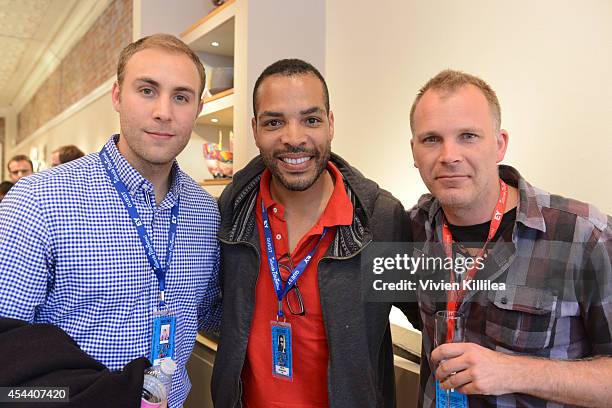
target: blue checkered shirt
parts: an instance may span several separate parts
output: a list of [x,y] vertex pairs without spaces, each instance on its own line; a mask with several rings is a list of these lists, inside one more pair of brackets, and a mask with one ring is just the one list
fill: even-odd
[[[13,188],[0,205],[0,316],[15,318],[38,323],[52,323],[63,329],[89,354],[112,370],[117,370],[133,359],[143,356],[148,357],[151,349],[152,314],[158,302],[159,286],[128,213],[104,170],[98,152],[77,160],[23,179]],[[170,309],[176,312],[178,319],[175,355],[178,367],[173,379],[169,407],[181,407],[191,387],[185,367],[194,345],[197,329],[214,329],[219,323],[221,310],[218,274],[219,246],[216,238],[220,219],[215,200],[174,163],[170,190],[161,204],[156,207],[152,184],[141,176],[116,149],[117,136],[113,136],[106,144],[119,175],[129,191],[161,261],[165,262],[171,209],[180,194],[180,204],[176,242],[171,265],[166,277],[166,298]]]

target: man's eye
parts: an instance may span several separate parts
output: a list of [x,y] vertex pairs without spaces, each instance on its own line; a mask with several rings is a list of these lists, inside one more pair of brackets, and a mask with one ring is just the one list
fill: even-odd
[[139,91],[144,95],[147,96],[151,96],[155,93],[154,92],[152,89],[148,88],[143,88]]
[[176,95],[175,98],[176,101],[182,103],[187,103],[189,102],[189,98],[184,95],[178,94],[180,95]]
[[477,135],[472,133],[466,132],[461,135],[461,138],[465,140],[469,140],[476,139],[478,137]]
[[276,127],[280,126],[281,122],[279,120],[273,119],[272,120],[266,121],[264,124],[264,126],[269,127]]
[[323,122],[322,121],[322,120],[318,118],[314,117],[310,117],[306,119],[306,123],[311,126],[315,126]]
[[437,143],[439,140],[440,139],[436,136],[428,136],[423,139],[422,142],[426,144],[430,144]]

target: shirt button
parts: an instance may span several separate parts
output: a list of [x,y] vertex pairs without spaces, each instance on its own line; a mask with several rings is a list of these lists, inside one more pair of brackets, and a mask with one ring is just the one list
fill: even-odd
[[275,207],[273,207],[273,212],[276,213],[278,212],[278,209]]
[[281,240],[282,238],[281,234],[277,234],[276,237],[277,240]]

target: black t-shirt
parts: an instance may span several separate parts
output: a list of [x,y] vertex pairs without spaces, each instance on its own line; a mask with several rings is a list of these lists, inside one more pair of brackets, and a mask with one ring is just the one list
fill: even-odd
[[[490,221],[480,224],[468,226],[457,226],[449,224],[449,228],[453,237],[453,252],[455,260],[459,257],[468,258],[474,258],[480,251],[483,247],[489,233]],[[492,248],[497,240],[502,237],[505,242],[511,242],[513,229],[516,217],[516,208],[505,213],[503,217],[500,225],[495,235],[485,248],[484,257],[486,260],[488,251]],[[461,271],[455,269],[454,279],[459,282],[466,277],[465,268]]]
[[[479,247],[471,244],[477,244],[481,247],[483,246],[488,236],[490,225],[490,221],[480,224],[468,226],[458,226],[449,224],[449,228],[451,232],[454,242],[459,243],[464,243],[468,244],[468,247]],[[496,242],[502,235],[506,241],[510,243],[514,224],[516,219],[516,207],[505,213],[502,219],[500,226],[491,242],[492,243]]]

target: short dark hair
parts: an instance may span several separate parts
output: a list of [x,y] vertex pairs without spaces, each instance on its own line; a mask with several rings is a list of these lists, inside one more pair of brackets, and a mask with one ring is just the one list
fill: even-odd
[[58,153],[58,157],[61,165],[68,162],[79,158],[84,156],[84,154],[77,146],[73,145],[66,145],[57,149],[52,153]]
[[257,118],[257,92],[263,81],[268,77],[275,75],[279,75],[288,77],[293,76],[311,74],[316,76],[321,81],[323,88],[326,113],[329,114],[330,110],[329,95],[328,88],[324,78],[318,70],[314,66],[309,63],[299,59],[283,59],[273,63],[262,72],[256,81],[253,92],[253,110],[255,118]]
[[33,166],[33,162],[31,160],[28,156],[23,154],[13,156],[8,162],[7,165],[7,169],[10,171],[9,165],[13,162],[22,161],[26,161],[29,163],[32,170],[33,171],[34,170]]
[[2,195],[6,195],[9,191],[14,185],[15,184],[9,181],[4,181],[0,183],[0,194]]

